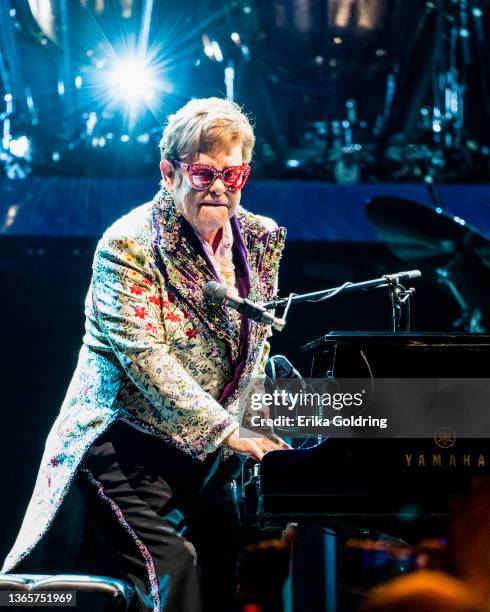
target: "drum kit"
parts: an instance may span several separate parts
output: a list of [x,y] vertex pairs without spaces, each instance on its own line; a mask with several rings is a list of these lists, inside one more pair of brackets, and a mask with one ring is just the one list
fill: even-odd
[[[236,95],[257,114],[258,138],[256,170],[271,165],[283,176],[333,180],[342,184],[379,181],[449,181],[474,180],[490,174],[490,149],[484,142],[488,134],[480,119],[488,108],[487,46],[488,15],[482,0],[399,0],[395,2],[364,0],[335,0],[295,3],[284,0],[271,3],[237,0],[224,10],[218,0],[209,0],[194,21],[211,22],[210,33],[198,34],[178,71],[190,75],[200,90],[178,90],[184,86],[174,73],[166,75],[170,89],[160,96],[168,106],[152,110],[162,121],[169,110],[168,99],[198,95],[210,87],[232,99]],[[94,96],[109,53],[106,42],[95,35],[114,21],[141,34],[148,44],[148,28],[153,16],[153,37],[163,11],[166,15],[172,3],[84,1],[48,0],[44,2],[14,3],[14,10],[2,9],[0,16],[5,25],[0,41],[10,64],[0,63],[0,84],[7,94],[3,130],[12,139],[21,129],[39,143],[32,161],[44,171],[60,172],[60,160],[76,164],[79,150],[92,155],[99,165],[117,147],[136,146],[138,159],[148,155],[141,168],[152,168],[153,158],[146,153],[157,140],[158,127],[150,113],[140,118],[136,131],[131,136],[117,111],[102,107]],[[41,133],[47,84],[36,73],[50,70],[51,110],[54,102],[66,125],[54,151],[48,136]],[[36,58],[36,70],[31,70],[27,50],[31,46]],[[72,23],[84,34],[75,38],[68,35]],[[22,155],[15,168],[30,161]],[[178,21],[180,13],[174,6],[172,16]],[[10,167],[12,160],[4,159],[3,166]],[[27,44],[19,45],[18,36]]]
[[488,327],[488,305],[490,297],[490,240],[460,217],[446,212],[439,206],[426,205],[405,199],[392,197],[375,197],[366,205],[366,214],[376,234],[400,260],[421,269],[425,277],[441,287],[452,296],[459,308],[459,317],[453,323],[454,329],[473,333],[484,332]]
[[[393,37],[392,30],[402,28],[404,19],[409,22],[410,15],[401,11],[397,17],[378,25],[378,30],[384,29],[388,34],[376,36],[381,48],[376,49],[373,56],[362,32],[347,38],[347,34],[333,29],[334,41],[339,42],[336,59],[328,61],[331,99],[326,100],[328,119],[323,118],[321,130],[316,129],[320,122],[312,122],[306,126],[297,146],[290,150],[286,166],[298,176],[302,167],[342,184],[379,181],[403,181],[450,182],[473,181],[490,173],[490,149],[481,141],[485,139],[480,112],[475,113],[475,100],[487,99],[485,51],[484,21],[487,17],[478,2],[470,3],[465,0],[443,0],[410,6],[410,10],[421,11],[418,21],[399,32],[408,51],[401,51],[401,42]],[[372,84],[365,80],[364,73],[376,73]],[[356,56],[356,62],[350,62],[348,54]],[[363,84],[356,88],[356,80]],[[384,81],[384,88],[377,86]]]
[[[486,99],[486,83],[482,52],[486,44],[484,32],[487,17],[481,3],[464,0],[442,0],[413,5],[413,11],[421,10],[418,19],[405,27],[406,41],[400,14],[408,21],[410,16],[402,11],[403,2],[399,2],[390,17],[385,10],[384,24],[378,20],[378,29],[393,30],[397,25],[408,51],[400,52],[400,41],[385,37],[386,49],[377,49],[379,73],[385,55],[394,59],[391,66],[385,62],[384,92],[348,98],[343,105],[343,115],[308,125],[299,144],[291,153],[288,168],[298,176],[304,168],[342,184],[379,181],[423,183],[428,191],[433,205],[426,205],[400,198],[378,197],[367,204],[366,214],[376,234],[407,267],[421,269],[424,276],[449,294],[457,304],[459,315],[452,325],[455,330],[478,333],[488,330],[488,310],[490,271],[489,238],[464,219],[443,210],[438,194],[438,182],[479,181],[490,174],[490,148],[480,142],[487,138],[479,116],[471,115],[475,97]],[[331,89],[338,97],[342,81],[356,74],[348,64],[346,45],[336,45],[342,52],[337,54],[338,86]],[[357,44],[367,49],[366,35],[358,29],[357,37],[345,30],[342,37],[353,46]],[[356,53],[358,73],[367,68],[361,54]],[[367,107],[375,97],[377,109],[369,115]],[[345,65],[342,78],[340,66],[343,52]]]

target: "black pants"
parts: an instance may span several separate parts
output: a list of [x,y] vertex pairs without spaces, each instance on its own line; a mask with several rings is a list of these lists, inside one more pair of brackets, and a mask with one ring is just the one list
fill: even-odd
[[[93,446],[79,470],[76,483],[87,503],[92,528],[87,530],[78,564],[89,572],[126,578],[137,590],[137,599],[134,610],[163,610],[171,612],[234,611],[235,576],[239,537],[239,518],[232,481],[241,465],[237,457],[222,462],[220,450],[210,455],[205,462],[198,461],[121,421],[117,421]],[[101,537],[105,544],[103,551],[100,545]]]

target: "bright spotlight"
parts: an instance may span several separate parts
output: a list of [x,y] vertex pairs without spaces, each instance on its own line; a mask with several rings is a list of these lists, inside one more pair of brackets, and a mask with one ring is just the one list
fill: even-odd
[[120,98],[126,101],[131,105],[143,101],[148,101],[152,99],[155,94],[157,83],[152,74],[152,70],[144,60],[137,58],[127,58],[120,60],[114,70],[110,73],[109,78],[110,85],[114,88],[114,93]]
[[14,157],[21,158],[28,158],[30,151],[30,142],[27,136],[21,136],[17,138],[10,140],[9,147],[10,152]]

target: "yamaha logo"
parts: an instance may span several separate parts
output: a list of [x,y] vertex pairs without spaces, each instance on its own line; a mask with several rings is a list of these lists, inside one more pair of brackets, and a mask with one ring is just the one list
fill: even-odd
[[436,430],[434,437],[434,440],[436,445],[441,448],[446,449],[453,447],[455,443],[456,439],[456,434],[451,428],[447,427],[441,427]]

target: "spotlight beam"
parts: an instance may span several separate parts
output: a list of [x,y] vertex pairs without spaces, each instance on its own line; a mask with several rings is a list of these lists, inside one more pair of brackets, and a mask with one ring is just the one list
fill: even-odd
[[120,60],[113,71],[109,74],[109,82],[114,89],[116,95],[131,106],[141,101],[149,101],[153,96],[157,85],[156,81],[153,77],[151,67],[141,58],[134,56]]
[[140,31],[139,46],[139,53],[142,57],[146,54],[148,47],[151,22],[153,6],[153,0],[144,0],[143,3],[141,25]]

